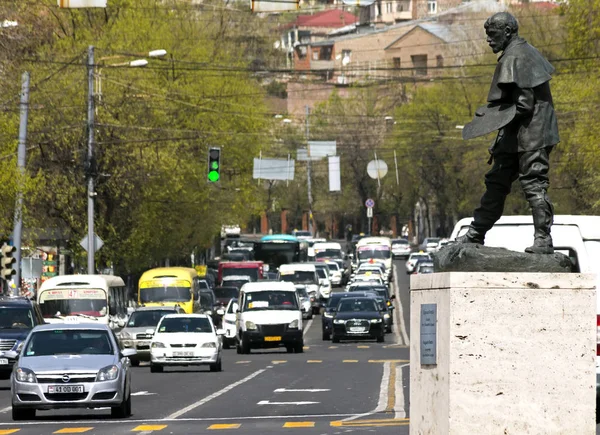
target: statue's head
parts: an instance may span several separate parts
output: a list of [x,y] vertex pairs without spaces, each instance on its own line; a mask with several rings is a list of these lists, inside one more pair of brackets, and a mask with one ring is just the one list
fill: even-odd
[[487,41],[494,53],[497,53],[504,50],[512,39],[518,35],[518,23],[515,17],[509,13],[505,12],[501,12],[493,15],[487,19],[484,25],[487,37]]

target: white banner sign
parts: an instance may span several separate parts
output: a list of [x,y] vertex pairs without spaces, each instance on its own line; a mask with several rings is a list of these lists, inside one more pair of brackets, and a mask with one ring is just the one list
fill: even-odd
[[336,141],[308,141],[308,153],[311,158],[322,158],[336,155]]
[[254,158],[253,179],[278,180],[294,180],[295,160],[291,159],[274,159]]
[[331,156],[328,158],[329,168],[329,191],[341,191],[341,175],[340,156]]

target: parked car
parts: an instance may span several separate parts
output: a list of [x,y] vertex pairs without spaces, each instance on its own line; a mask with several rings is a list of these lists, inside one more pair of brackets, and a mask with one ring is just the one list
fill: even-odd
[[117,335],[120,346],[124,349],[132,349],[136,350],[136,355],[130,357],[131,364],[138,367],[141,361],[150,361],[150,344],[152,337],[146,331],[151,328],[155,328],[163,316],[170,314],[181,314],[185,311],[179,306],[166,306],[162,307],[139,307],[131,314],[125,326]]
[[333,318],[333,329],[331,338],[333,343],[338,343],[343,339],[376,339],[377,342],[385,342],[385,322],[375,298],[373,297],[362,297],[360,298],[343,298],[339,303]]
[[44,319],[38,305],[34,302],[24,297],[6,297],[0,297],[0,379],[9,379],[16,361],[11,352],[19,352],[31,330],[36,326],[45,323]]
[[90,408],[110,407],[112,417],[124,418],[131,415],[131,366],[129,358],[136,355],[135,349],[120,349],[114,334],[107,324],[63,323],[40,325],[35,327],[25,342],[14,368],[11,380],[12,420],[26,420],[35,418],[37,409]]
[[155,330],[152,330],[153,336],[151,344],[151,373],[163,372],[164,367],[177,366],[209,366],[211,372],[222,371],[221,353],[222,349],[222,341],[220,337],[224,334],[224,330],[216,330],[211,317],[205,314],[176,314],[163,317]]

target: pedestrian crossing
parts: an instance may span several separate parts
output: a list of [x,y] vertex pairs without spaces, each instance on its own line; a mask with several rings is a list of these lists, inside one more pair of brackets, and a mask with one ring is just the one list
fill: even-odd
[[[345,421],[341,420],[331,421],[298,421],[270,422],[269,426],[282,429],[295,429],[324,428],[328,427],[337,428],[370,427],[403,426],[409,426],[409,419],[369,419]],[[177,433],[177,424],[136,424],[126,428],[127,423],[123,422],[119,429],[119,433],[146,434]],[[44,425],[35,425],[35,433],[40,435],[51,434],[75,434],[94,433],[99,430],[108,429],[109,425],[93,426],[67,426],[56,429],[48,427],[51,423]],[[238,431],[243,434],[245,428],[249,430],[256,427],[254,422],[237,423],[233,422],[220,422],[218,423],[205,423],[201,425],[195,424],[196,429],[210,431]],[[22,428],[16,427],[12,428],[0,429],[0,435],[7,435],[23,433],[31,433],[32,426]]]

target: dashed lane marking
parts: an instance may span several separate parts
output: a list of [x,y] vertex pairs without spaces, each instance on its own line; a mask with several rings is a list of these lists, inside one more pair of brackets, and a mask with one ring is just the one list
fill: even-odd
[[236,364],[247,364],[252,362],[248,360],[247,360],[245,361],[237,361]]
[[286,422],[283,426],[283,428],[311,428],[315,427],[315,422]]
[[369,363],[407,363],[411,362],[409,360],[391,359],[383,359],[381,360],[368,360]]
[[356,360],[344,360],[341,362],[346,363],[357,363],[360,361]]
[[303,346],[303,349],[306,350],[310,349],[310,346]]
[[214,424],[210,426],[209,425],[208,430],[219,430],[236,429],[240,428],[241,424]]
[[93,429],[93,427],[70,427],[68,428],[63,428],[52,433],[57,434],[67,434],[84,433],[89,431]]
[[371,347],[367,345],[360,345],[356,347],[359,349],[368,349]]
[[4,430],[0,430],[0,435],[9,435],[17,432],[21,430],[19,429],[2,429]]
[[274,360],[270,362],[273,364],[281,364],[286,363],[289,361],[285,360]]
[[322,360],[307,360],[307,363],[322,363]]
[[168,426],[166,425],[140,425],[131,430],[134,432],[158,431],[162,430]]
[[375,427],[398,426],[409,426],[409,419],[405,418],[406,419],[387,419],[365,420],[341,421],[335,421],[330,423],[330,426],[335,427]]
[[330,346],[327,348],[332,349],[336,349],[339,347],[337,346]]

